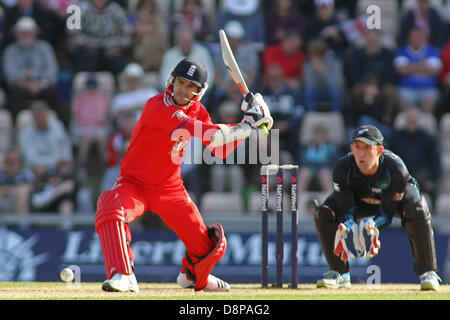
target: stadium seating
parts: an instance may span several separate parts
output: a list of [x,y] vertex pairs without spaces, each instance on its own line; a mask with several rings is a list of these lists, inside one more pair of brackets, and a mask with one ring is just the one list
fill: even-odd
[[345,127],[343,117],[341,113],[337,112],[306,112],[302,120],[302,124],[300,132],[300,143],[305,144],[312,141],[314,127],[318,124],[322,124],[326,126],[329,130],[329,135],[331,142],[337,146],[344,145],[346,136],[345,131]]
[[[429,133],[433,135],[435,135],[438,133],[437,122],[433,114],[426,112],[422,112],[420,116],[419,125],[419,127],[423,129]],[[395,118],[394,123],[394,128],[399,129],[404,128],[406,124],[406,120],[404,112],[399,112]]]
[[446,215],[450,216],[450,192],[446,193],[441,193],[437,196],[436,201],[435,210],[435,214],[440,215]]
[[[108,72],[96,72],[97,79],[99,87],[106,96],[111,99],[115,94],[116,87],[115,86],[115,79],[112,73]],[[72,89],[72,96],[75,96],[78,91],[84,88],[85,83],[89,72],[79,72],[75,74]]]
[[238,193],[226,192],[207,192],[203,195],[200,208],[202,213],[206,214],[216,212],[227,212],[239,214],[244,211],[242,195]]
[[0,111],[0,165],[2,165],[3,161],[3,156],[6,151],[11,147],[12,140],[13,126],[12,119],[11,115],[8,110],[2,109]]

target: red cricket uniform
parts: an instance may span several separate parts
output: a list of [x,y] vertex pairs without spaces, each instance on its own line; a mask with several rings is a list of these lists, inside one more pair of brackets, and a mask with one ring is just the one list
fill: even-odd
[[[210,116],[206,109],[198,101],[186,110],[175,105],[169,94],[164,92],[149,99],[133,131],[129,147],[121,163],[121,173],[115,185],[107,196],[100,196],[97,206],[97,215],[107,210],[114,212],[118,212],[125,217],[124,221],[129,223],[147,211],[155,212],[178,236],[186,246],[188,258],[192,260],[206,255],[212,250],[214,246],[207,234],[207,228],[196,205],[191,201],[181,179],[181,161],[173,161],[182,159],[183,149],[189,141],[190,136],[195,136],[202,139],[207,146],[209,138],[203,136],[206,131],[213,133],[219,129],[218,125],[212,123]],[[132,235],[126,227],[127,239],[123,235],[123,230],[110,238],[120,238],[128,243],[128,252],[122,252],[119,259],[133,259],[129,244]],[[121,267],[116,265],[114,257],[110,262],[105,256],[105,267],[108,278]],[[132,272],[129,267],[124,267],[118,271],[125,275]],[[175,138],[182,130],[190,135],[180,138]],[[184,257],[183,267],[190,268]],[[236,142],[233,147],[237,146]]]

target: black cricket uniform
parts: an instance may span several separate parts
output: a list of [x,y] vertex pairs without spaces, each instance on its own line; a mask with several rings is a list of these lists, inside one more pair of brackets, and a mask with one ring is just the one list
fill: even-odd
[[323,250],[331,270],[337,271],[342,274],[349,271],[349,263],[343,261],[333,253],[334,245],[334,239],[338,224],[348,221],[354,222],[362,218],[372,216],[377,227],[380,231],[391,223],[393,217],[400,218],[407,232],[413,250],[414,262],[414,268],[417,275],[431,270],[436,271],[437,267],[433,231],[431,227],[431,216],[425,199],[420,192],[417,182],[409,173],[404,163],[400,157],[385,148],[379,159],[379,167],[376,173],[371,177],[367,177],[361,173],[355,161],[353,154],[349,153],[341,158],[338,162],[333,173],[333,182],[334,192],[315,211],[315,224]]
[[333,184],[334,192],[324,203],[334,210],[338,222],[353,221],[353,222],[362,217],[375,216],[374,220],[378,229],[380,230],[388,226],[391,222],[394,215],[401,218],[401,212],[400,210],[405,202],[419,202],[422,197],[416,181],[409,173],[402,159],[390,151],[385,149],[379,159],[379,167],[375,175],[369,178],[363,175],[357,166],[352,153],[349,153],[340,159],[333,173]]

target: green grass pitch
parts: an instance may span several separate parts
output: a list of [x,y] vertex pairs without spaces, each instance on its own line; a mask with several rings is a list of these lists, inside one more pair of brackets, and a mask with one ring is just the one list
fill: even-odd
[[382,284],[377,288],[370,288],[363,284],[353,284],[351,289],[317,289],[314,284],[300,284],[298,289],[291,289],[286,285],[283,289],[273,288],[264,289],[258,284],[231,284],[231,291],[224,293],[195,292],[191,289],[181,289],[176,284],[168,283],[139,283],[140,293],[110,293],[101,291],[101,283],[81,283],[78,287],[74,285],[68,285],[62,282],[2,282],[0,286],[0,300],[136,300],[256,300],[450,300],[450,285],[441,285],[440,290],[435,292],[431,291],[420,291],[420,284]]

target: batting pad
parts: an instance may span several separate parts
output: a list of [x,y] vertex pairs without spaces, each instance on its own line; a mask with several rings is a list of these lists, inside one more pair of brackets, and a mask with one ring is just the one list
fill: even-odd
[[226,251],[227,246],[227,242],[225,236],[223,228],[219,223],[215,223],[208,228],[208,234],[213,242],[214,240],[216,244],[214,249],[206,256],[194,265],[194,269],[196,277],[195,292],[203,289],[207,286],[208,282],[208,277],[215,265],[224,255]]
[[[114,274],[118,272],[124,275],[128,275],[133,274],[132,261],[133,255],[129,243],[131,240],[131,233],[124,216],[124,210],[119,206],[120,209],[112,210],[106,210],[100,205],[95,218],[96,227],[96,231],[99,237],[102,249],[107,279],[110,279]],[[102,195],[99,200],[99,205],[103,199],[108,200],[112,200],[115,202],[119,202],[118,197],[111,197],[111,193],[104,196]],[[109,201],[105,201],[110,205],[113,204]]]

